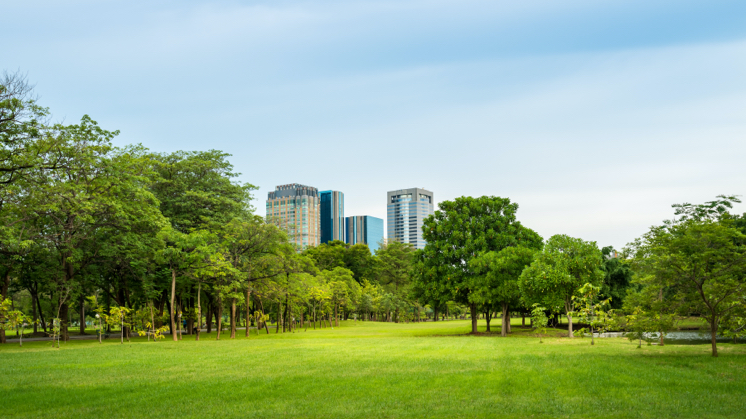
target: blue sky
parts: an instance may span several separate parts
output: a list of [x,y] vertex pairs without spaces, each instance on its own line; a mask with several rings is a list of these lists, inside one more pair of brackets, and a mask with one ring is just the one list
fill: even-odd
[[519,219],[545,237],[561,233],[620,247],[670,216],[672,202],[702,202],[720,194],[746,194],[746,1],[447,1],[226,1],[220,2],[0,1],[0,69],[24,71],[56,119],[72,123],[88,113],[105,128],[122,130],[117,144],[141,143],[155,151],[220,149],[229,152],[242,180],[258,185],[256,208],[263,215],[266,195],[275,185],[296,182],[346,193],[346,215],[371,215],[385,218],[386,191],[416,186],[434,190],[436,202],[464,195],[506,195],[520,204]]

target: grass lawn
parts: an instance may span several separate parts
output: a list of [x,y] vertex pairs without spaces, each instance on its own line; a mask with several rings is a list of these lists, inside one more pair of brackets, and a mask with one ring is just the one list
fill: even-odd
[[[0,394],[4,403],[0,417],[145,417],[174,418],[253,417],[376,418],[578,417],[725,418],[744,417],[746,410],[746,345],[720,344],[720,358],[711,359],[709,345],[645,346],[641,349],[625,339],[598,339],[592,348],[589,339],[545,338],[543,345],[514,326],[515,337],[465,336],[470,321],[453,321],[420,324],[346,323],[345,327],[293,333],[262,335],[217,341],[203,333],[200,343],[186,334],[183,341],[148,342],[138,338],[121,346],[118,340],[67,342],[57,351],[47,342],[26,343],[22,349],[12,343],[0,346]],[[491,324],[499,333],[499,319]]]

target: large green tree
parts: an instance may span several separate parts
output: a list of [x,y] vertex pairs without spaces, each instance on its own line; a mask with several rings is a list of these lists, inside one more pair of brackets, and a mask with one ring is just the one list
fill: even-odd
[[675,299],[683,303],[680,310],[685,313],[698,313],[707,321],[710,330],[712,350],[712,356],[718,356],[716,339],[721,321],[730,313],[742,307],[746,298],[746,236],[728,221],[688,219],[665,227],[655,227],[643,236],[637,248],[637,257],[646,259],[645,264],[655,280],[655,288],[671,288],[675,294]]
[[568,320],[568,336],[573,337],[572,311],[573,312],[572,298],[584,284],[589,283],[595,286],[600,286],[604,277],[602,255],[595,242],[584,241],[578,238],[574,238],[564,235],[555,235],[548,240],[543,250],[536,255],[531,265],[524,269],[519,279],[519,285],[522,296],[526,305],[530,306],[537,303],[556,312],[564,310]]
[[472,268],[478,275],[473,278],[474,282],[471,286],[473,290],[473,300],[489,307],[494,305],[500,307],[502,312],[502,322],[501,333],[503,337],[507,336],[510,318],[509,313],[511,307],[517,307],[520,303],[520,292],[518,284],[518,280],[525,267],[530,265],[537,250],[541,248],[541,241],[534,242],[532,248],[522,246],[512,247],[507,247],[497,252],[487,252],[475,258],[470,262]]
[[477,332],[477,301],[474,286],[479,275],[470,265],[471,260],[481,254],[536,242],[541,240],[537,233],[523,226],[516,218],[517,205],[506,198],[490,196],[477,197],[461,197],[451,201],[444,201],[439,204],[440,209],[426,219],[422,228],[423,236],[427,243],[424,249],[419,251],[417,256],[418,264],[417,287],[425,300],[444,302],[450,300],[469,305],[472,319],[472,334]]

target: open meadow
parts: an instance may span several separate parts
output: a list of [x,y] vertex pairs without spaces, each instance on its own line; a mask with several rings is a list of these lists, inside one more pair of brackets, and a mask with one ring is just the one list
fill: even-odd
[[[597,339],[594,347],[588,338],[570,340],[556,331],[542,343],[514,325],[514,336],[469,336],[470,321],[402,324],[348,321],[340,328],[264,334],[214,341],[214,335],[202,334],[199,343],[187,334],[181,342],[167,340],[156,343],[137,338],[123,344],[113,337],[100,344],[95,340],[65,342],[59,350],[51,348],[51,342],[28,342],[22,349],[12,343],[0,346],[0,393],[5,404],[0,417],[139,417],[178,418],[233,417],[393,418],[406,417],[579,417],[724,418],[741,417],[746,408],[746,345],[721,344],[721,357],[711,358],[709,345],[644,346],[640,349],[626,339]],[[498,329],[500,321],[493,321],[493,330]]]

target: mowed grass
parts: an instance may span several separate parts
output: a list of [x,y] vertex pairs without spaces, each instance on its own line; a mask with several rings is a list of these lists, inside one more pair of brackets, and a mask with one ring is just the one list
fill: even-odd
[[3,401],[0,417],[108,417],[208,418],[217,417],[265,418],[274,417],[347,418],[476,418],[573,417],[730,418],[746,416],[746,345],[720,344],[721,357],[712,359],[708,345],[643,346],[641,350],[625,339],[598,339],[592,348],[589,339],[545,338],[543,345],[514,326],[516,337],[468,336],[469,320],[418,324],[392,324],[365,322],[345,322],[344,327],[283,334],[262,334],[230,340],[224,337],[219,341],[203,333],[200,342],[186,334],[183,341],[146,342],[141,337],[123,345],[117,340],[67,342],[57,351],[47,342],[26,343],[22,349],[12,344],[0,346],[0,395]]

